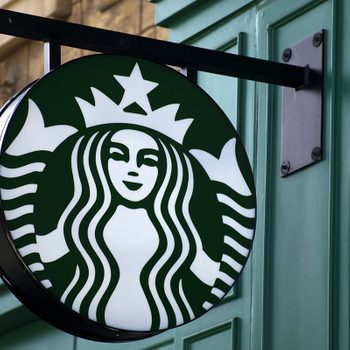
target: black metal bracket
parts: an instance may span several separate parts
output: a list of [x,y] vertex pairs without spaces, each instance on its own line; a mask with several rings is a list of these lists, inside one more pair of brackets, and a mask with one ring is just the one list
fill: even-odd
[[294,89],[286,87],[283,88],[283,105],[281,131],[281,176],[284,177],[306,166],[321,160],[322,113],[323,73],[323,44],[324,32],[320,31],[293,47],[285,49],[282,55],[282,60],[289,63],[306,67],[309,71],[313,84],[306,89]]
[[322,93],[322,63],[323,33],[319,33],[292,48],[286,49],[283,54],[283,63],[273,62],[265,60],[158,40],[97,28],[25,14],[0,9],[0,33],[44,42],[45,52],[45,73],[61,64],[61,46],[65,46],[95,51],[107,54],[123,54],[148,59],[160,63],[181,67],[184,74],[188,73],[190,79],[195,80],[197,71],[202,71],[244,79],[284,86],[283,95],[283,110],[281,160],[281,175],[285,176],[321,158],[321,135]]
[[38,41],[54,43],[58,45],[90,50],[107,54],[123,54],[152,60],[159,63],[172,65],[180,67],[190,67],[191,69],[273,84],[298,88],[305,86],[308,82],[305,77],[306,67],[290,65],[227,53],[153,39],[77,24],[30,15],[0,9],[0,33]]
[[45,74],[57,67],[61,64],[61,46],[56,42],[52,40],[50,41],[45,41],[44,44],[44,72]]

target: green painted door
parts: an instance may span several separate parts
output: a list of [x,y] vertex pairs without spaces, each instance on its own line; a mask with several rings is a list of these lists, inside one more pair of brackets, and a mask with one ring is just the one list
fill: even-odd
[[75,338],[58,331],[38,320],[12,297],[4,286],[0,285],[0,349],[57,349],[92,350],[102,349],[149,350],[258,350],[349,350],[349,287],[350,265],[349,261],[350,203],[350,160],[348,155],[350,123],[349,65],[350,43],[346,33],[350,33],[350,0],[264,0],[260,1],[238,0],[154,0],[157,6],[157,23],[170,28],[170,40],[223,51],[279,61],[284,49],[294,45],[321,29],[325,29],[325,74],[323,136],[323,160],[284,179],[280,178],[280,164],[281,88],[258,83],[199,72],[198,82],[221,106],[238,130],[245,145],[255,174],[258,204],[258,216],[256,236],[253,252],[239,282],[222,304],[199,319],[187,325],[146,340],[127,344],[101,344]]

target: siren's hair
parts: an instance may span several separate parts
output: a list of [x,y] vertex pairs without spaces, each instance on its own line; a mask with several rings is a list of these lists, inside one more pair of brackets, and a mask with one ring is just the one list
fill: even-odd
[[[74,186],[74,196],[61,217],[59,226],[62,220],[63,228],[68,246],[74,251],[78,250],[81,255],[78,259],[75,276],[61,297],[61,301],[71,305],[73,310],[88,315],[92,320],[97,320],[97,314],[101,299],[108,298],[116,285],[118,276],[114,273],[118,271],[116,262],[102,238],[102,234],[95,234],[103,231],[104,226],[110,218],[108,214],[112,204],[110,188],[106,177],[102,159],[102,146],[109,133],[97,133],[92,136],[82,137],[75,145],[71,158],[71,167]],[[94,159],[90,155],[95,155]]]
[[[217,203],[212,206],[214,198],[210,196],[211,210],[209,219],[203,214],[202,205],[199,212],[195,204],[206,199],[198,189],[206,186],[206,177],[190,154],[183,152],[182,147],[165,136],[150,130],[160,150],[159,155],[158,178],[154,190],[143,204],[159,235],[159,246],[141,272],[141,283],[152,313],[152,330],[169,328],[198,316],[219,302],[232,286],[242,269],[250,252],[255,226],[255,194],[241,195],[224,182],[211,181],[205,195],[215,193]],[[70,252],[69,259],[76,267],[75,276],[68,277],[68,282],[55,283],[55,276],[45,270],[49,266],[41,261],[36,245],[36,234],[48,228],[40,228],[41,220],[34,221],[34,206],[39,178],[50,156],[46,152],[37,152],[22,156],[12,156],[5,153],[2,157],[1,172],[2,187],[1,192],[7,223],[18,250],[28,267],[45,288],[56,288],[54,293],[67,305],[93,320],[104,323],[107,304],[118,283],[119,275],[118,264],[103,238],[103,231],[119,204],[123,204],[123,199],[116,191],[109,176],[107,167],[110,143],[113,133],[126,126],[113,126],[114,131],[110,131],[110,125],[105,128],[89,128],[84,135],[78,134],[71,139],[68,148],[61,148],[64,159],[62,175],[72,180],[73,197],[59,201],[64,208],[57,208],[49,218],[57,229],[63,233]],[[206,242],[205,250],[210,251],[207,228],[213,227],[212,223],[218,227],[218,242],[222,240],[222,255],[214,257],[221,262],[217,278],[206,294],[197,297],[195,288],[188,294],[186,287],[197,281],[192,279],[191,266],[196,256],[196,249]],[[46,205],[47,189],[44,185],[44,204],[36,202],[38,214]],[[69,167],[65,164],[67,149],[72,149]],[[190,213],[190,201],[193,218],[197,220],[193,224]],[[195,227],[200,227],[201,238]],[[220,220],[215,223],[216,214]],[[55,189],[56,196],[61,194]],[[58,161],[54,158],[55,167]],[[67,171],[70,166],[71,174]]]
[[[80,252],[75,275],[60,299],[77,312],[87,315],[90,319],[105,323],[104,315],[107,303],[118,283],[119,273],[117,262],[103,240],[103,229],[122,200],[115,191],[108,175],[106,157],[109,153],[107,148],[113,133],[100,131],[92,135],[83,136],[76,142],[71,157],[71,168],[74,185],[74,195],[59,221],[65,235],[70,250]],[[163,329],[181,324],[194,318],[194,314],[182,287],[181,270],[190,268],[197,249],[190,249],[199,237],[189,214],[189,205],[193,190],[193,173],[190,161],[187,156],[177,149],[177,145],[155,138],[160,150],[160,157],[164,158],[165,166],[158,166],[159,172],[154,198],[146,208],[152,221],[156,228],[160,237],[160,243],[156,252],[141,272],[141,282],[152,312],[152,329]]]

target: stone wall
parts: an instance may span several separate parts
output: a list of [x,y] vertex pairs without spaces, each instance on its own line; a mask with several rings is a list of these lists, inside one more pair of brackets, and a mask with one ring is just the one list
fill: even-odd
[[[166,40],[168,31],[154,25],[154,5],[147,0],[0,0],[0,8],[63,20],[97,27]],[[42,43],[15,38],[0,34],[0,106],[18,91],[34,80],[43,75],[43,47]],[[62,47],[62,63],[74,58],[89,54],[89,51]]]

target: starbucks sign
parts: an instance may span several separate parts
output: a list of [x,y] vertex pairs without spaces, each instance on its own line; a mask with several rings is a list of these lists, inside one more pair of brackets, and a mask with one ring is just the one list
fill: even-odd
[[0,120],[3,127],[0,162],[2,219],[0,267],[5,281],[22,302],[47,321],[68,332],[91,339],[109,341],[140,339],[194,320],[218,304],[237,280],[247,260],[251,248],[255,224],[255,193],[250,165],[237,132],[217,104],[201,89],[173,69],[144,60],[122,56],[96,55],[75,60],[61,66],[21,92],[3,108]]

